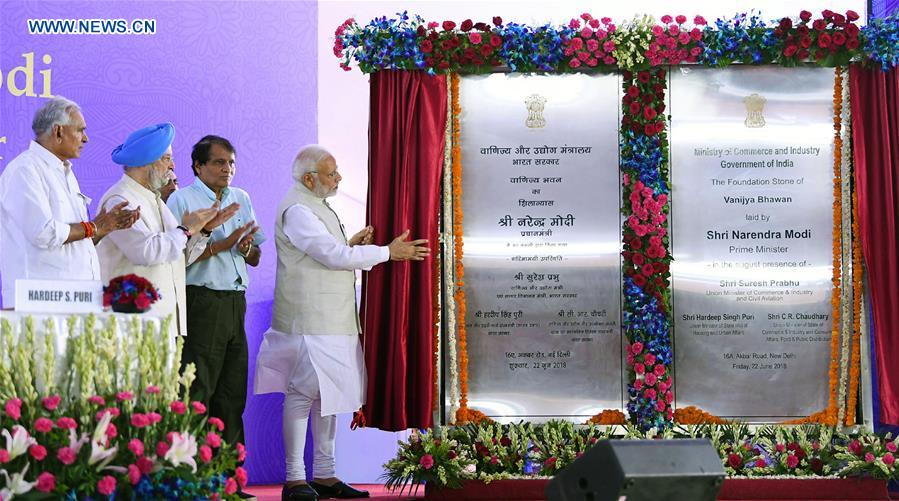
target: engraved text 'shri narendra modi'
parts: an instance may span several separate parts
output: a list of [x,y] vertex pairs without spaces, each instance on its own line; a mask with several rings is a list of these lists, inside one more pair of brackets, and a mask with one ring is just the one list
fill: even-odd
[[525,99],[525,103],[528,111],[528,116],[526,122],[526,126],[529,128],[543,128],[547,125],[545,119],[543,116],[544,107],[546,102],[546,98],[539,94],[532,94]]
[[744,122],[745,126],[749,128],[760,128],[765,126],[766,124],[763,114],[764,107],[766,102],[766,98],[755,93],[754,93],[742,99],[746,108],[747,114],[746,118]]

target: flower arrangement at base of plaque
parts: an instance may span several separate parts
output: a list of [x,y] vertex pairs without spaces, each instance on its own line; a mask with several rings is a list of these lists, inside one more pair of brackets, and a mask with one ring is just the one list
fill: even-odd
[[487,482],[510,479],[545,479],[553,476],[580,457],[600,440],[638,440],[692,438],[708,438],[718,454],[728,478],[792,479],[797,478],[838,479],[874,479],[883,481],[899,479],[896,458],[899,440],[881,436],[863,430],[844,433],[824,425],[804,425],[790,428],[769,426],[752,429],[741,423],[718,425],[676,425],[660,432],[656,429],[641,431],[639,423],[613,427],[591,425],[579,426],[567,421],[550,421],[543,424],[522,423],[516,424],[483,423],[451,428],[440,428],[412,434],[407,442],[401,443],[396,457],[384,464],[387,487],[402,489],[426,481],[431,488],[455,488],[469,480]]
[[113,311],[121,313],[143,313],[149,310],[152,304],[160,298],[159,293],[150,281],[140,276],[133,274],[129,274],[113,278],[108,285],[103,288],[103,301],[104,307],[111,307]]

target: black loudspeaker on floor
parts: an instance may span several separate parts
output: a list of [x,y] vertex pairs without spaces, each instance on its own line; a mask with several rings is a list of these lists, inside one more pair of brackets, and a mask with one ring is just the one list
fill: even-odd
[[570,465],[565,468],[550,481],[545,490],[546,498],[552,501],[714,501],[724,480],[725,474],[720,458],[708,439],[677,439],[673,440],[605,440],[598,443]]

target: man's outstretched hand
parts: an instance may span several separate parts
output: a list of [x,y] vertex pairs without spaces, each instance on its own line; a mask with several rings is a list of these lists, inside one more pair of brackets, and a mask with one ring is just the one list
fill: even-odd
[[390,253],[390,259],[394,261],[405,261],[410,260],[421,261],[430,254],[430,248],[423,246],[428,243],[428,239],[407,240],[411,230],[407,229],[400,235],[395,238],[388,246]]

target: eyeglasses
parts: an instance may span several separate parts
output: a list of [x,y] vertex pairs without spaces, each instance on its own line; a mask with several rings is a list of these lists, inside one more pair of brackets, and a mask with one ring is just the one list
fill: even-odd
[[[339,174],[340,173],[336,170],[326,175],[329,179],[335,179]],[[309,171],[308,174],[317,174],[320,172],[318,171]]]
[[169,155],[164,155],[159,159],[166,163],[173,163],[173,156]]

